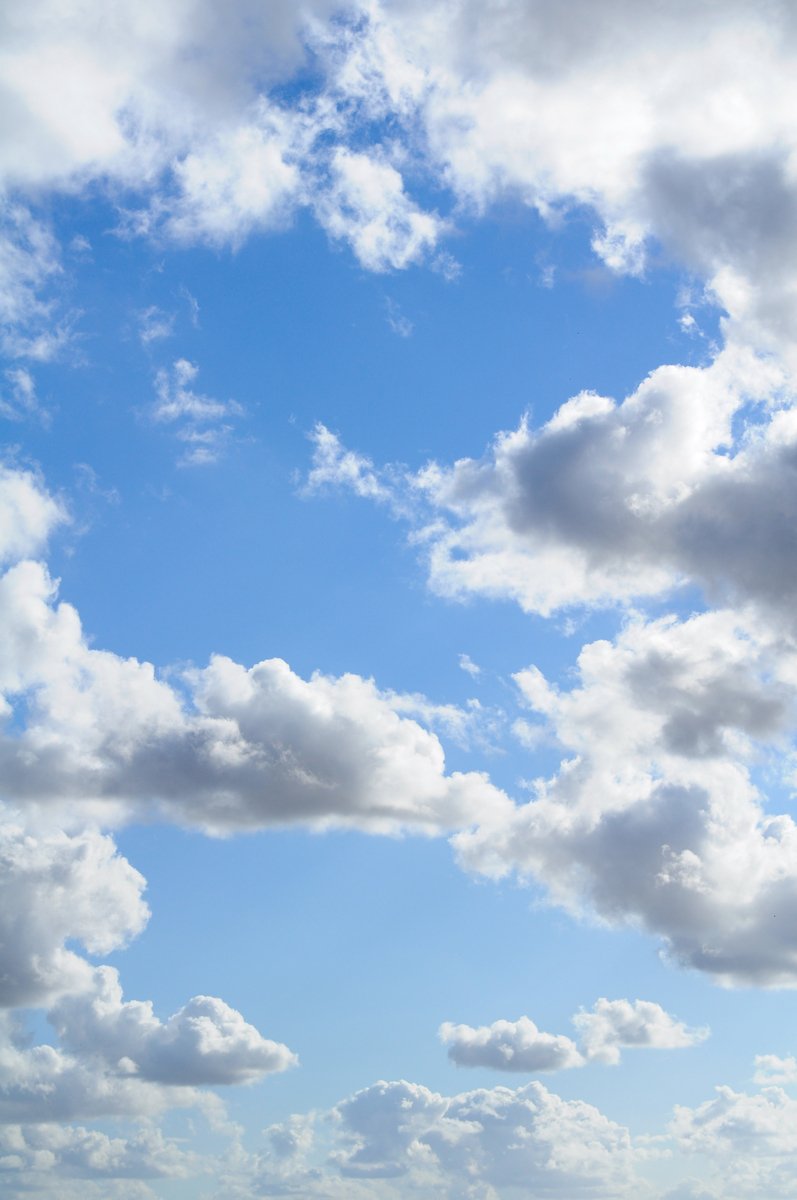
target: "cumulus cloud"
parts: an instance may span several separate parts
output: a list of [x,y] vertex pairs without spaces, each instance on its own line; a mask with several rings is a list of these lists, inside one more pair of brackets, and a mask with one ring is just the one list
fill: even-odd
[[457,1025],[447,1022],[440,1027],[439,1035],[444,1044],[448,1045],[448,1056],[457,1066],[484,1067],[495,1070],[534,1073],[583,1066],[584,1060],[575,1044],[569,1037],[541,1032],[530,1018],[523,1016],[516,1021],[498,1020],[491,1025],[476,1028],[462,1024]]
[[43,548],[54,529],[66,520],[66,513],[63,505],[50,495],[35,472],[0,463],[0,564],[38,553]]
[[787,1197],[793,1195],[797,1178],[794,1161],[797,1138],[796,1129],[797,1103],[778,1087],[769,1087],[756,1094],[739,1093],[728,1087],[717,1087],[717,1097],[695,1108],[677,1106],[670,1128],[671,1135],[684,1152],[704,1155],[716,1164],[720,1194],[744,1197]]
[[774,1055],[757,1055],[755,1059],[755,1073],[754,1078],[756,1083],[765,1085],[774,1084],[791,1084],[797,1082],[797,1060],[792,1055],[785,1058]]
[[101,1181],[129,1179],[183,1178],[192,1173],[196,1163],[196,1156],[184,1150],[154,1129],[143,1129],[130,1137],[111,1137],[102,1132],[81,1127],[41,1124],[0,1126],[0,1169],[5,1187],[10,1188],[9,1196],[36,1194],[57,1188],[61,1196],[61,1182],[66,1180]]
[[691,1029],[668,1013],[658,1004],[648,1001],[608,1000],[601,997],[590,1012],[581,1011],[572,1020],[578,1031],[584,1054],[589,1060],[615,1064],[619,1062],[621,1049],[642,1047],[664,1049],[689,1047],[705,1039],[709,1035],[706,1028]]
[[788,508],[795,430],[792,411],[785,407],[735,437],[731,423],[743,404],[769,398],[780,379],[772,364],[725,352],[707,368],[663,367],[656,370],[621,404],[587,392],[568,401],[539,431],[525,422],[514,432],[500,436],[484,460],[463,459],[451,467],[429,466],[414,480],[414,491],[427,497],[433,510],[426,523],[416,514],[416,537],[428,559],[431,587],[447,596],[478,594],[515,599],[525,610],[546,615],[559,608],[582,604],[605,604],[664,593],[685,581],[697,582],[712,599],[753,600],[788,621],[796,582],[791,577],[793,520]]
[[60,832],[36,835],[7,824],[0,826],[0,896],[0,1006],[42,1005],[62,992],[87,987],[92,977],[92,966],[69,945],[76,942],[92,954],[103,954],[122,946],[143,930],[150,912],[142,897],[145,882],[142,877],[117,851],[111,838],[92,831],[71,836]]
[[296,1057],[286,1046],[266,1039],[239,1014],[216,997],[196,996],[164,1023],[155,1016],[151,1002],[124,1001],[116,969],[101,966],[95,970],[90,989],[61,997],[48,1015],[64,1047],[84,1059],[95,1058],[122,1074],[157,1083],[189,1086],[251,1083],[268,1074],[282,1071],[297,1063]]
[[671,957],[725,982],[793,986],[797,980],[797,947],[794,930],[797,831],[790,815],[770,815],[750,775],[750,767],[766,749],[783,750],[794,713],[794,647],[749,616],[720,611],[679,620],[631,621],[614,642],[599,641],[585,647],[578,658],[578,680],[568,691],[554,689],[537,671],[521,672],[518,678],[527,702],[536,708],[567,754],[554,777],[534,783],[534,799],[515,808],[508,820],[485,821],[477,831],[460,833],[453,838],[463,865],[498,877],[514,869],[544,885],[552,901],[582,913],[585,908],[611,923],[632,923],[662,937]]
[[53,605],[53,585],[41,565],[23,561],[0,578],[0,607],[5,648],[0,684],[12,707],[24,698],[28,717],[21,733],[8,728],[0,744],[6,795],[19,804],[49,808],[66,819],[90,812],[107,821],[152,815],[219,833],[301,823],[318,828],[336,826],[391,833],[403,828],[433,833],[470,824],[487,811],[508,807],[510,801],[479,772],[445,774],[444,750],[437,736],[414,720],[400,715],[409,698],[379,691],[373,682],[357,676],[299,678],[282,659],[267,660],[249,669],[219,655],[184,678],[188,701],[148,665],[91,648],[83,637],[77,613],[67,604]]
[[73,1055],[48,1044],[28,1046],[5,1016],[0,1033],[0,1123],[45,1123],[117,1117],[148,1117],[172,1108],[204,1108],[211,1111],[219,1106],[216,1098],[184,1085],[171,1085],[139,1079],[134,1074],[105,1066],[99,1057]]
[[462,1024],[443,1023],[439,1031],[440,1039],[449,1046],[448,1056],[458,1066],[483,1067],[495,1070],[533,1073],[580,1067],[594,1061],[615,1064],[619,1062],[621,1049],[625,1047],[674,1048],[691,1046],[708,1036],[707,1029],[690,1029],[655,1003],[647,1001],[609,1000],[601,997],[590,1012],[581,1011],[572,1018],[581,1042],[580,1046],[567,1036],[550,1034],[540,1031],[531,1019],[524,1016],[515,1021],[499,1020],[490,1025],[476,1028]]
[[355,1179],[395,1178],[431,1170],[442,1195],[460,1196],[464,1186],[491,1188],[500,1196],[520,1186],[533,1194],[615,1196],[624,1193],[633,1182],[635,1154],[627,1131],[584,1102],[563,1100],[536,1082],[515,1090],[500,1087],[445,1097],[416,1084],[401,1081],[376,1083],[338,1106],[342,1147],[334,1158],[342,1175]]

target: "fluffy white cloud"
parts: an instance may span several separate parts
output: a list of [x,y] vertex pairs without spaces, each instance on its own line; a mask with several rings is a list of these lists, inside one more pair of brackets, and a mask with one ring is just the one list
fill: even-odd
[[27,1123],[60,1122],[115,1117],[148,1117],[176,1107],[195,1107],[212,1112],[218,1108],[217,1098],[186,1085],[171,1085],[143,1080],[117,1066],[110,1068],[97,1056],[80,1057],[46,1044],[29,1046],[6,1015],[0,1030],[0,1123]]
[[298,1059],[286,1046],[266,1039],[239,1014],[216,997],[196,996],[164,1023],[155,1016],[151,1002],[123,1001],[117,970],[102,966],[94,972],[91,989],[62,997],[48,1014],[63,1046],[83,1059],[96,1058],[119,1073],[155,1083],[192,1086],[205,1084],[222,1085],[248,1083],[295,1065]]
[[415,538],[426,548],[432,588],[446,596],[473,593],[515,599],[525,610],[549,614],[562,606],[609,603],[662,593],[685,581],[696,581],[710,597],[752,600],[790,620],[797,581],[792,577],[794,516],[789,509],[796,428],[793,412],[788,407],[752,422],[745,434],[734,436],[731,423],[743,403],[770,398],[780,379],[771,364],[726,351],[708,368],[660,367],[622,404],[587,392],[570,400],[538,431],[525,422],[513,433],[501,435],[483,461],[464,459],[449,468],[429,466],[412,483],[433,505],[426,529],[418,516]]
[[434,214],[422,211],[406,194],[401,174],[394,166],[373,156],[339,148],[333,154],[330,166],[332,185],[318,196],[315,207],[318,218],[333,238],[347,240],[364,267],[378,272],[405,267],[423,258],[435,245],[444,228],[443,222]]
[[695,1108],[677,1107],[670,1129],[673,1137],[685,1152],[704,1155],[716,1163],[720,1195],[757,1198],[793,1196],[797,1181],[794,1158],[797,1147],[797,1103],[777,1087],[766,1088],[756,1094],[737,1093],[728,1087],[718,1087],[716,1098]]
[[108,822],[155,813],[179,823],[218,832],[300,823],[316,827],[343,826],[390,833],[403,828],[432,832],[469,825],[487,812],[509,809],[509,800],[479,772],[445,774],[444,750],[436,735],[401,713],[409,701],[416,712],[419,700],[380,692],[372,682],[356,676],[299,678],[281,659],[268,660],[249,669],[220,656],[186,676],[189,704],[147,664],[90,648],[83,638],[77,613],[67,604],[52,605],[53,586],[41,565],[24,561],[0,579],[3,654],[0,688],[12,703],[24,696],[28,720],[21,734],[9,730],[0,743],[6,797],[21,805],[49,806],[65,820],[92,812]]
[[533,1073],[571,1068],[583,1065],[584,1061],[576,1045],[569,1037],[547,1033],[540,1030],[530,1018],[523,1016],[516,1021],[498,1020],[491,1025],[476,1028],[463,1024],[455,1025],[446,1021],[440,1028],[439,1035],[444,1044],[448,1045],[448,1056],[457,1066],[484,1067],[496,1070]]
[[572,1019],[581,1040],[583,1052],[588,1059],[615,1064],[619,1062],[621,1049],[642,1047],[664,1049],[689,1047],[705,1039],[709,1030],[690,1028],[670,1015],[658,1004],[648,1001],[609,1000],[601,997],[590,1012],[582,1011]]
[[197,1159],[154,1129],[143,1129],[131,1137],[111,1137],[104,1133],[79,1127],[46,1125],[0,1125],[0,1179],[11,1191],[3,1194],[14,1196],[59,1188],[62,1181],[71,1179],[92,1180],[178,1178],[191,1174]]
[[66,520],[64,507],[48,493],[37,476],[31,471],[0,464],[0,563],[6,563],[36,553],[42,549],[53,529]]
[[90,831],[73,836],[62,833],[32,834],[6,823],[0,829],[0,1006],[41,1005],[62,992],[87,986],[92,978],[92,967],[68,943],[80,943],[90,954],[103,954],[120,947],[142,930],[150,913],[141,895],[146,881],[117,851],[111,838]]
[[757,1055],[755,1059],[756,1070],[754,1078],[756,1083],[763,1084],[791,1084],[797,1082],[797,1060],[792,1056],[785,1058],[774,1055]]
[[439,1194],[457,1196],[469,1185],[476,1195],[509,1194],[518,1186],[533,1194],[573,1196],[618,1196],[633,1183],[634,1152],[627,1130],[611,1122],[590,1104],[560,1099],[537,1082],[518,1089],[497,1088],[444,1097],[421,1086],[403,1081],[374,1084],[337,1107],[343,1147],[335,1158],[344,1177],[380,1179],[436,1171]]
[[623,1047],[676,1048],[691,1046],[708,1036],[708,1029],[690,1029],[655,1003],[647,1001],[609,1000],[601,997],[589,1012],[583,1010],[572,1018],[582,1044],[577,1045],[570,1037],[541,1032],[530,1018],[523,1016],[516,1021],[498,1020],[491,1025],[476,1028],[463,1024],[444,1023],[439,1030],[440,1039],[449,1046],[448,1056],[457,1066],[482,1067],[495,1070],[534,1073],[579,1067],[594,1061],[617,1064]]
[[682,621],[630,621],[615,643],[600,641],[584,647],[578,659],[579,680],[567,691],[556,691],[534,670],[518,675],[528,702],[536,706],[567,753],[557,774],[534,784],[534,799],[514,809],[509,819],[485,820],[479,831],[458,833],[454,840],[464,865],[498,877],[513,869],[544,884],[552,900],[578,912],[585,907],[609,922],[631,922],[663,937],[671,956],[724,982],[793,985],[797,982],[797,941],[794,936],[797,901],[797,829],[791,816],[768,814],[748,768],[768,746],[783,750],[793,717],[795,695],[794,648],[750,618],[722,610]]

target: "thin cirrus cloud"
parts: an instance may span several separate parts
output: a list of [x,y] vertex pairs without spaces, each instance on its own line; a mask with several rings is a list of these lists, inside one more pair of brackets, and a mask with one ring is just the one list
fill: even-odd
[[588,1013],[582,1010],[572,1018],[579,1036],[580,1045],[565,1035],[555,1035],[541,1031],[530,1018],[524,1016],[515,1021],[499,1020],[488,1026],[474,1027],[446,1022],[440,1027],[439,1036],[448,1049],[449,1059],[458,1067],[481,1067],[498,1071],[536,1073],[583,1067],[591,1062],[618,1064],[623,1048],[640,1047],[668,1049],[692,1046],[709,1036],[706,1029],[690,1029],[652,1001],[608,1000],[602,997]]

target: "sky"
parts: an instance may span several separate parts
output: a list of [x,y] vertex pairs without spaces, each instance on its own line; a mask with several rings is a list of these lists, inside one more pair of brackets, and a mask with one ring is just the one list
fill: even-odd
[[786,0],[563,0],[137,0],[31,0],[5,5],[0,18],[0,1194],[9,1200],[621,1200],[774,1200],[797,1193],[797,816],[797,542],[797,10]]

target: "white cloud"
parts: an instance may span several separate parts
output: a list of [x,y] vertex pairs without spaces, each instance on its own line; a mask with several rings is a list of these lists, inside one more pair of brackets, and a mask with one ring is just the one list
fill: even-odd
[[66,522],[66,512],[62,504],[49,494],[38,477],[33,471],[21,469],[0,463],[0,562],[4,563],[35,554],[43,548],[53,530],[60,524]]
[[24,698],[28,717],[23,732],[8,731],[0,743],[6,797],[75,822],[90,813],[105,823],[151,815],[219,833],[300,823],[318,828],[336,826],[383,832],[410,829],[434,833],[471,824],[486,812],[509,807],[507,797],[478,772],[445,774],[444,750],[436,735],[402,714],[409,701],[417,712],[419,699],[379,691],[373,682],[357,676],[299,678],[282,659],[267,660],[249,669],[220,656],[184,677],[190,701],[156,675],[152,666],[88,647],[76,613],[68,604],[52,605],[53,586],[42,566],[26,561],[0,578],[0,609],[5,647],[0,684],[12,706]]
[[313,444],[312,466],[303,489],[304,494],[311,494],[327,487],[342,487],[352,489],[357,496],[377,500],[387,500],[390,495],[388,488],[382,483],[375,472],[372,461],[344,448],[339,437],[319,422],[315,426],[309,436]]
[[533,800],[514,809],[509,819],[485,820],[479,830],[456,835],[454,841],[464,866],[496,876],[515,870],[543,884],[551,900],[577,912],[590,911],[609,923],[631,923],[662,937],[672,958],[708,973],[721,982],[794,986],[797,981],[797,943],[795,939],[797,828],[789,815],[770,815],[750,777],[750,767],[767,748],[782,750],[794,717],[794,648],[748,616],[721,611],[678,620],[631,621],[614,643],[599,641],[585,647],[578,658],[579,680],[566,692],[551,687],[534,671],[519,675],[528,701],[539,706],[567,756],[552,779],[535,781]]
[[155,1016],[151,1002],[123,1001],[117,970],[109,967],[96,968],[89,989],[61,997],[48,1014],[63,1046],[85,1060],[95,1058],[124,1075],[134,1075],[137,1079],[174,1086],[223,1085],[249,1083],[297,1064],[296,1056],[285,1046],[266,1039],[235,1010],[216,997],[196,996],[164,1023]]
[[0,899],[0,1006],[40,1005],[62,992],[88,986],[93,968],[68,943],[80,943],[90,954],[105,953],[124,945],[142,930],[150,913],[142,898],[145,880],[117,851],[110,838],[91,831],[72,836],[61,833],[33,834],[7,824],[0,827]]
[[716,1088],[717,1097],[693,1109],[677,1105],[670,1129],[672,1137],[685,1152],[705,1155],[716,1164],[720,1194],[748,1198],[789,1197],[793,1195],[797,1179],[794,1156],[797,1148],[797,1101],[790,1098],[778,1087],[769,1087],[756,1094],[739,1093],[725,1086]]
[[53,1195],[54,1186],[61,1196],[61,1183],[71,1179],[86,1181],[106,1181],[117,1179],[183,1178],[192,1173],[197,1159],[154,1129],[143,1129],[130,1137],[112,1137],[102,1132],[81,1127],[41,1124],[0,1126],[0,1171],[4,1186],[13,1190],[3,1193],[10,1197],[42,1193]]
[[415,538],[428,557],[431,587],[447,596],[479,594],[515,599],[524,609],[546,615],[563,606],[609,603],[663,593],[687,579],[699,583],[711,596],[735,596],[789,614],[795,585],[790,575],[792,520],[782,497],[788,497],[795,430],[792,412],[784,408],[735,439],[731,424],[737,410],[752,398],[770,400],[780,377],[770,364],[725,351],[709,368],[660,367],[622,404],[588,393],[572,398],[537,432],[525,422],[513,433],[501,435],[483,461],[465,459],[448,468],[431,465],[415,478],[415,493],[425,494],[433,512],[426,528],[417,514]]
[[207,145],[198,147],[174,166],[176,195],[163,203],[165,231],[179,242],[238,246],[253,230],[279,227],[287,221],[300,198],[301,178],[296,166],[289,160],[296,151],[291,140],[297,136],[287,115],[263,107],[257,123],[241,125],[225,131]]
[[632,1002],[625,999],[611,1000],[600,998],[591,1012],[581,1011],[572,1020],[579,1034],[583,1052],[589,1060],[615,1064],[619,1062],[621,1049],[643,1047],[661,1049],[682,1048],[692,1046],[704,1040],[709,1030],[690,1028],[672,1016],[654,1002],[637,1000]]
[[764,1085],[787,1085],[797,1082],[797,1060],[792,1056],[784,1058],[774,1055],[756,1055],[755,1064],[756,1069],[754,1079],[756,1083]]
[[476,1028],[462,1024],[443,1023],[439,1031],[440,1039],[449,1046],[448,1056],[457,1066],[482,1067],[502,1071],[535,1073],[580,1067],[590,1062],[617,1064],[623,1047],[643,1047],[665,1049],[693,1046],[709,1035],[707,1029],[690,1029],[655,1003],[647,1001],[609,1000],[601,997],[590,1012],[581,1011],[572,1018],[580,1039],[580,1046],[567,1036],[541,1032],[530,1018],[523,1016],[516,1021],[498,1020],[491,1025]]
[[333,153],[330,166],[331,186],[319,194],[315,202],[315,211],[320,222],[333,238],[346,240],[363,266],[377,272],[403,268],[422,259],[432,251],[445,228],[444,222],[435,214],[421,210],[405,192],[402,176],[394,166],[380,158],[339,147]]
[[157,400],[152,409],[152,416],[155,421],[175,427],[177,436],[188,448],[180,460],[183,465],[206,465],[216,461],[232,427],[226,422],[242,413],[241,405],[232,400],[220,401],[194,391],[192,385],[198,374],[198,366],[181,357],[173,362],[171,369],[161,369],[156,373],[155,386]]
[[634,1152],[627,1130],[606,1119],[596,1108],[579,1101],[564,1101],[536,1082],[515,1090],[500,1087],[445,1097],[416,1084],[403,1082],[377,1083],[337,1106],[341,1147],[334,1159],[343,1175],[353,1179],[408,1178],[428,1176],[431,1194],[459,1196],[470,1186],[476,1195],[511,1195],[519,1186],[531,1194],[568,1197],[583,1195],[617,1197],[634,1185]]
[[50,294],[51,288],[62,272],[59,246],[49,226],[37,219],[21,203],[12,204],[0,198],[0,346],[8,357],[46,361],[56,357],[69,338],[68,321],[63,317],[58,323],[56,302]]
[[156,341],[171,337],[174,331],[175,314],[169,314],[154,304],[140,311],[137,315],[139,330],[139,337],[142,344],[147,346]]
[[29,1047],[14,1037],[6,1019],[0,1034],[0,1124],[58,1122],[115,1117],[139,1117],[150,1116],[176,1107],[213,1109],[218,1103],[215,1097],[198,1091],[192,1087],[148,1082],[118,1069],[109,1069],[96,1058],[81,1058],[45,1044]]
[[460,668],[473,678],[478,678],[481,674],[481,668],[471,660],[470,656],[465,653],[461,653],[458,660]]
[[531,1019],[524,1016],[515,1021],[499,1020],[490,1025],[476,1028],[463,1024],[457,1025],[446,1022],[440,1027],[439,1035],[444,1044],[449,1045],[448,1056],[458,1067],[486,1067],[494,1070],[532,1073],[565,1069],[582,1066],[584,1061],[576,1045],[569,1037],[541,1032]]
[[25,368],[12,368],[5,372],[7,386],[0,398],[0,416],[13,421],[17,421],[37,415],[43,416],[36,392],[35,382],[31,373]]

